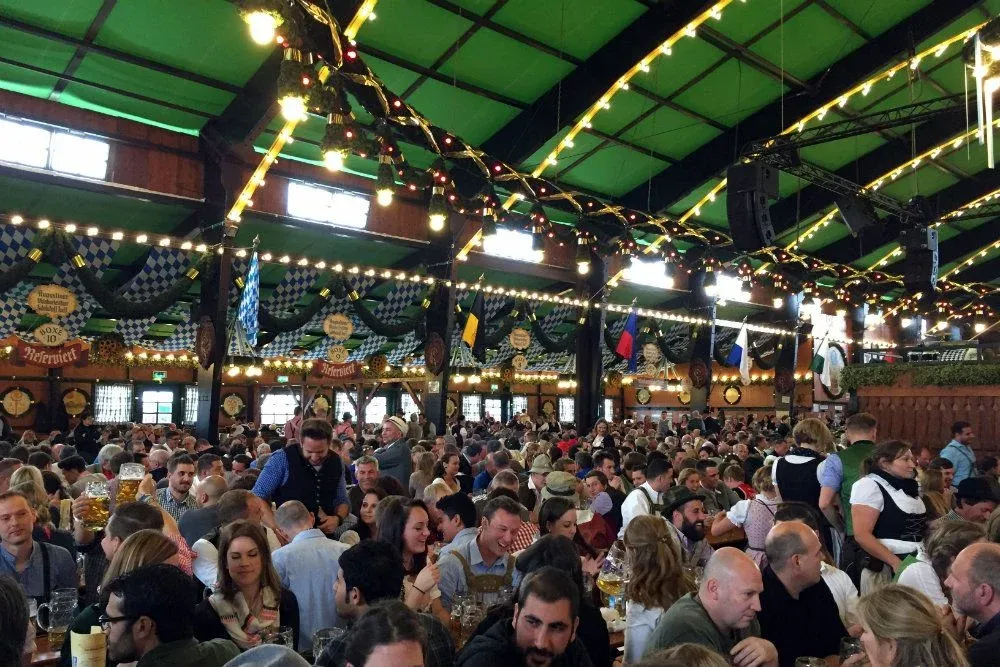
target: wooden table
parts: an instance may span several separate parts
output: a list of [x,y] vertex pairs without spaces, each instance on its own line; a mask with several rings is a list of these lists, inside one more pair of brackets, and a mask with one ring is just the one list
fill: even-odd
[[746,534],[743,528],[737,527],[719,536],[708,535],[706,539],[713,548],[718,548],[728,546],[738,546],[742,543],[746,543]]
[[56,650],[51,650],[48,636],[44,634],[38,634],[35,639],[36,650],[33,654],[31,663],[32,667],[50,667],[58,664],[60,657],[60,651],[58,646]]
[[617,649],[624,645],[624,631],[618,631],[616,632],[610,632],[609,634],[611,647]]

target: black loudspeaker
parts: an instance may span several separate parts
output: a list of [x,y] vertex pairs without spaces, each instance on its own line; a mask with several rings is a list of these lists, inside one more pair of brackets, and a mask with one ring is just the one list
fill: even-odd
[[742,251],[752,251],[773,245],[775,235],[770,215],[768,201],[777,197],[778,183],[778,171],[762,163],[739,164],[730,167],[727,173],[727,211],[730,230],[735,247]]
[[868,200],[857,197],[848,196],[837,199],[836,204],[846,225],[855,237],[864,229],[874,226],[879,222],[873,206]]
[[905,286],[910,293],[922,293],[926,295],[934,291],[938,277],[939,265],[938,233],[936,229],[922,226],[903,229],[900,235],[900,246],[905,250],[906,256],[903,279]]

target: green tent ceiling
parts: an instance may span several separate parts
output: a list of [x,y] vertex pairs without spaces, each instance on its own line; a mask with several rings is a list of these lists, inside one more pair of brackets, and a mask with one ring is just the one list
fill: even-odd
[[[670,57],[660,57],[604,110],[544,174],[570,187],[637,207],[682,216],[717,184],[743,144],[761,135],[748,136],[746,127],[765,127],[774,134],[795,120],[784,112],[805,100],[810,110],[831,99],[826,77],[857,83],[888,65],[999,14],[1000,1],[859,0],[751,0],[729,4],[723,15],[676,44]],[[376,20],[363,24],[357,38],[360,54],[387,86],[432,122],[530,171],[559,143],[576,120],[636,58],[628,43],[640,35],[657,44],[671,14],[691,13],[700,3],[676,0],[380,0]],[[271,54],[248,38],[234,2],[224,0],[67,0],[30,3],[0,0],[0,88],[195,135],[234,101]],[[190,205],[149,203],[2,177],[3,209],[163,233],[176,228],[192,213]],[[879,177],[919,150],[964,131],[964,123],[948,127],[936,120],[805,148],[802,160],[864,184]],[[882,191],[903,200],[920,193],[941,207],[957,207],[1000,185],[994,172],[986,170],[982,147],[972,144],[925,161],[885,185]],[[966,91],[959,47],[955,47],[829,111],[824,123]],[[346,256],[378,266],[413,261],[414,249],[300,226],[289,230],[274,220],[249,213],[239,235],[244,242],[259,234],[266,243],[333,259]],[[787,245],[831,208],[831,195],[783,173],[779,201],[772,207],[780,242]],[[891,239],[866,248],[837,219],[801,243],[799,250],[866,269],[892,249]],[[992,220],[955,221],[942,228],[942,263],[946,268],[996,237]],[[315,117],[300,127],[283,157],[319,164],[323,121]],[[724,195],[704,205],[691,223],[724,231],[728,229]],[[110,281],[122,279],[143,258],[144,248],[125,246],[106,275]],[[671,296],[622,284],[611,298],[654,306]],[[515,271],[489,274],[493,283],[539,289],[556,285]],[[405,142],[400,147],[412,165],[427,168],[435,156]],[[282,124],[273,118],[252,144],[264,151]],[[352,156],[347,168],[354,173],[373,176],[376,162]],[[272,288],[282,277],[282,267],[267,267],[263,281]],[[339,0],[330,4],[342,19],[358,3]],[[992,282],[999,274],[987,264],[975,279]],[[368,125],[373,118],[354,104],[359,121]],[[475,279],[476,268],[462,266],[462,279]],[[882,60],[858,62],[867,53],[882,53]],[[918,35],[921,43],[904,44],[903,33]],[[559,115],[540,112],[554,99]],[[568,222],[565,212],[551,211],[554,220]]]

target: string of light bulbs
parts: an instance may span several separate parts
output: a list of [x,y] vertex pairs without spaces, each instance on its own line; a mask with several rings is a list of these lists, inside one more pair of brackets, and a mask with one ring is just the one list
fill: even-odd
[[51,230],[64,232],[68,234],[102,238],[113,241],[173,248],[181,250],[202,253],[214,249],[221,249],[220,244],[208,244],[202,241],[186,239],[144,231],[109,230],[93,224],[80,224],[70,221],[53,222],[49,218],[43,217],[30,221],[20,214],[13,213],[3,216],[0,220],[15,227],[28,226],[41,231]]

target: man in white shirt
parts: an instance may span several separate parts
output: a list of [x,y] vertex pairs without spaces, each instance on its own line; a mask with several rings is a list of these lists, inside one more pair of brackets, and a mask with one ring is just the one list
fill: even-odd
[[622,506],[622,526],[618,536],[621,540],[628,525],[634,517],[642,515],[656,515],[662,510],[663,502],[663,493],[670,488],[673,472],[670,462],[665,457],[655,456],[650,459],[645,470],[646,482],[632,491],[626,498]]

